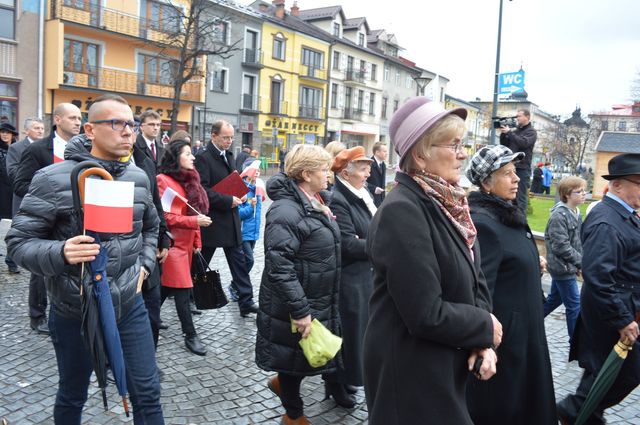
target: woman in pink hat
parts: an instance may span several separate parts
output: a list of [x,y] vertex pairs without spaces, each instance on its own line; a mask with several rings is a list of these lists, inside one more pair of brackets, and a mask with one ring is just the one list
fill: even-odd
[[502,326],[492,314],[488,289],[480,270],[480,257],[476,241],[476,231],[471,219],[464,189],[458,185],[467,154],[461,140],[465,129],[464,123],[467,113],[465,109],[445,110],[438,104],[423,98],[410,99],[395,114],[390,125],[391,141],[400,158],[400,171],[396,176],[396,187],[390,192],[372,220],[367,239],[367,251],[373,266],[374,286],[369,306],[370,314],[364,341],[364,383],[371,425],[432,423],[458,425],[472,424],[465,401],[466,378],[472,373],[479,379],[486,380],[495,374],[497,358],[492,348],[501,342]]

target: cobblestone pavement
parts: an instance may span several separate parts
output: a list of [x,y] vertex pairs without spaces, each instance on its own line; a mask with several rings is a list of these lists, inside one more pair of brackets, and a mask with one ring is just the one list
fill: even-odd
[[[208,350],[206,357],[194,356],[185,349],[173,303],[169,299],[163,307],[162,316],[170,328],[161,332],[157,355],[159,366],[166,373],[162,382],[162,403],[167,424],[277,424],[283,411],[277,399],[265,386],[270,375],[257,368],[254,361],[255,331],[255,318],[241,318],[236,304],[232,303],[220,310],[205,311],[201,316],[194,316],[196,328]],[[6,417],[11,424],[31,424],[52,423],[52,412],[57,384],[57,371],[53,348],[47,337],[38,335],[31,331],[27,315],[28,273],[23,270],[20,275],[8,275],[2,260],[0,267],[0,417]],[[323,424],[367,424],[367,411],[362,390],[357,394],[359,405],[350,410],[337,407],[332,400],[323,401],[323,387],[319,376],[303,380],[302,393],[306,413],[314,425]],[[556,395],[558,400],[575,389],[581,372],[576,363],[567,364],[568,341],[563,311],[559,309],[547,318],[546,325],[552,361]],[[97,385],[93,382],[83,416],[86,424],[112,424],[128,422],[116,397],[115,386],[108,386],[110,411],[104,413]],[[640,391],[637,390],[620,405],[607,411],[607,419],[610,424],[640,424]],[[256,299],[263,261],[262,243],[256,245],[256,264],[251,274],[255,287]],[[222,251],[216,253],[212,265],[220,269],[223,282],[228,282],[230,277]],[[7,226],[0,226],[0,237],[4,238]],[[0,252],[5,253],[6,249],[2,241]]]

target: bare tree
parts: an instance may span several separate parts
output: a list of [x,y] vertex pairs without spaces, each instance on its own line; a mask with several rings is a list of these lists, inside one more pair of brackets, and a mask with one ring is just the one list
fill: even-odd
[[233,55],[242,39],[238,39],[232,43],[229,40],[229,27],[225,19],[224,8],[218,2],[210,0],[190,0],[183,6],[173,1],[166,4],[169,17],[164,17],[162,33],[156,40],[145,42],[159,49],[153,58],[162,59],[163,63],[169,64],[168,70],[173,87],[172,96],[171,131],[175,131],[177,124],[178,113],[182,99],[183,93],[199,98],[200,83],[205,75],[207,57],[218,57],[225,59]]
[[579,168],[584,165],[585,156],[593,150],[599,131],[595,122],[588,123],[581,118],[579,108],[577,108],[572,117],[564,122],[564,124],[558,123],[555,133],[550,139],[550,143],[548,148],[552,158],[559,162],[562,162],[572,173],[576,173]]

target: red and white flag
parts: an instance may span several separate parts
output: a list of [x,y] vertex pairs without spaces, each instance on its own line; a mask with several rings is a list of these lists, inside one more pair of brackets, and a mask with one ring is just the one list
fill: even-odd
[[116,181],[88,178],[85,181],[84,210],[84,226],[86,230],[105,233],[128,233],[132,231],[133,227],[134,182]]
[[61,137],[56,136],[53,141],[53,162],[56,163],[64,161],[64,153],[66,145],[67,142],[60,138]]
[[186,206],[188,201],[174,190],[170,187],[166,187],[163,192],[161,196],[161,200],[163,211],[170,213],[181,215],[182,214],[183,206]]

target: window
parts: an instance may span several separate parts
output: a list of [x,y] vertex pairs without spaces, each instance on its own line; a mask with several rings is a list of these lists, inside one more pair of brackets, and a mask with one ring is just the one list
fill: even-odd
[[[87,84],[93,86],[97,86],[97,69],[98,45],[90,43],[67,39],[64,39],[64,70],[70,72],[87,74]],[[67,75],[66,82],[73,83],[73,76]]]
[[359,111],[363,111],[364,97],[364,91],[362,90],[358,90],[357,107],[357,108]]
[[620,121],[618,124],[618,131],[626,131],[626,121]]
[[259,48],[259,33],[250,29],[246,29],[245,34],[245,54],[244,61],[248,63],[261,63],[262,60]]
[[371,64],[371,79],[372,81],[376,81],[377,79],[377,65],[375,64]]
[[374,115],[375,113],[375,93],[371,92],[373,93],[370,93],[369,102],[369,115]]
[[334,83],[332,83],[331,92],[331,108],[337,108],[338,100],[338,84]]
[[172,86],[174,79],[174,75],[175,65],[168,59],[156,56],[140,54],[138,60],[138,80],[145,83]]
[[283,83],[279,76],[274,76],[271,82],[271,94],[270,98],[271,104],[270,113],[277,114],[286,113],[282,110],[284,109],[281,101],[283,89]]
[[[90,10],[90,5],[91,5],[90,1],[86,0],[64,0],[63,3],[64,6],[71,7],[83,10]],[[0,0],[0,4],[5,3],[6,3],[6,0]]]
[[405,81],[405,88],[412,88],[413,86],[413,80],[411,76],[412,75],[407,75]]
[[336,37],[340,37],[340,25],[338,22],[334,22],[333,25],[333,35]]
[[320,118],[320,111],[322,95],[322,90],[309,87],[301,86],[300,95],[300,107],[299,116],[310,118]]
[[302,64],[307,66],[311,68],[319,69],[323,69],[323,53],[306,48],[302,48]]
[[400,86],[400,71],[398,70],[396,70],[395,80],[395,84],[398,86]]
[[229,44],[229,23],[218,18],[214,18],[217,22],[212,26],[213,33],[213,37],[214,42],[224,44]]
[[384,97],[382,98],[381,113],[381,118],[385,119],[387,118],[387,114],[388,98]]
[[363,33],[359,33],[358,37],[358,43],[360,46],[364,46],[366,44],[364,43],[365,35]]
[[18,84],[12,82],[0,81],[0,121],[6,121],[18,129],[18,118],[17,114],[18,108]]
[[384,81],[389,81],[390,73],[390,71],[388,67],[386,66],[384,66]]
[[609,126],[607,125],[609,124],[608,121],[604,120],[603,122],[602,120],[602,131],[608,131]]
[[397,110],[399,106],[399,102],[398,100],[394,100],[394,107],[393,112],[395,113]]
[[226,69],[219,69],[221,70],[211,72],[210,91],[223,92],[227,92],[227,83],[228,73]]
[[360,60],[360,64],[359,71],[363,74],[365,73],[366,69],[366,61],[362,60]]
[[257,110],[257,96],[255,95],[256,91],[256,77],[251,75],[244,75],[243,82],[242,108],[249,110]]
[[15,39],[15,0],[0,0],[0,38],[11,39],[11,40]]
[[637,125],[637,130],[635,131],[640,132],[640,122],[638,122]]
[[441,103],[444,102],[444,87],[440,87],[440,101]]
[[273,53],[272,55],[274,59],[285,60],[286,43],[286,39],[284,37],[281,33],[274,34],[273,45]]
[[340,70],[340,52],[336,51],[334,51],[333,54],[333,69],[336,70]]
[[[143,18],[147,18],[145,20],[147,28],[157,31],[160,31],[170,33],[176,33],[180,31],[180,21],[181,11],[171,4],[148,0],[148,1],[141,3]],[[81,3],[81,0],[76,0],[75,3]]]
[[354,57],[350,56],[348,56],[347,61],[347,72],[353,71],[354,63]]

